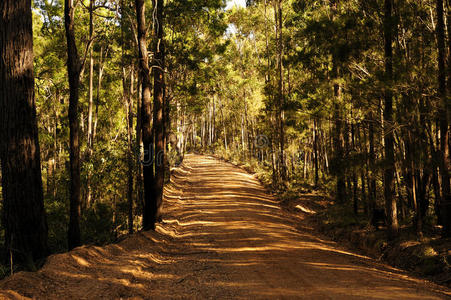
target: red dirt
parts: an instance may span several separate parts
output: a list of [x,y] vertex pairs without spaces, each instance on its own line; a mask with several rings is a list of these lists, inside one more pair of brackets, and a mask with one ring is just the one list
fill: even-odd
[[172,184],[166,189],[163,221],[157,228],[157,232],[137,233],[119,243],[102,247],[85,246],[63,254],[51,255],[42,269],[34,273],[20,272],[0,282],[0,298],[13,299],[35,298],[40,299],[124,299],[209,298],[215,299],[236,298],[368,299],[438,299],[451,298],[451,290],[414,278],[403,272],[366,257],[346,251],[335,243],[318,237],[315,231],[299,216],[281,209],[279,203],[269,195],[255,178],[238,168],[210,157],[189,155],[185,159],[184,166],[175,172]]

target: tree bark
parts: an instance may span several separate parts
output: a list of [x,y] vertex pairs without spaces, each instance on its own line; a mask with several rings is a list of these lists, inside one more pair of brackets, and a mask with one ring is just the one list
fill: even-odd
[[153,202],[153,197],[152,192],[154,184],[154,173],[153,168],[154,164],[153,157],[153,147],[154,145],[151,124],[152,115],[151,100],[151,84],[150,71],[148,63],[147,38],[145,15],[145,0],[135,0],[135,4],[137,17],[137,26],[139,50],[139,65],[142,90],[141,97],[141,122],[142,138],[144,150],[143,172],[144,194],[143,217],[143,230],[155,229],[155,219],[153,215],[153,207],[157,205]]
[[392,42],[393,38],[392,27],[392,0],[385,0],[384,9],[384,47],[385,69],[385,80],[386,78],[384,96],[384,133],[385,155],[384,186],[384,192],[388,234],[389,238],[392,239],[398,235],[398,228],[396,198],[393,197],[394,187],[394,145],[393,122],[393,98],[392,91],[393,69],[393,59]]
[[278,0],[275,4],[275,13],[277,48],[277,61],[278,83],[277,98],[278,112],[279,134],[279,161],[280,159],[279,171],[283,181],[287,180],[286,170],[284,148],[285,148],[284,109],[284,102],[283,79],[283,36],[282,32],[283,28],[282,11],[282,0]]
[[47,225],[43,202],[43,192],[41,174],[40,151],[39,145],[34,92],[32,13],[30,0],[5,0],[0,3],[0,145],[0,156],[2,176],[3,212],[3,225],[5,229],[5,247],[13,255],[15,262],[22,263],[30,268],[35,269],[33,261],[44,257],[48,254],[47,241]]
[[141,123],[142,115],[142,108],[141,110],[142,103],[141,99],[142,89],[141,77],[138,71],[137,76],[137,88],[136,92],[137,96],[136,115],[137,115],[136,119],[136,124],[135,155],[135,159],[137,168],[136,169],[136,203],[143,207],[144,207],[144,201],[143,180],[143,167],[141,161],[141,157],[142,151],[141,147],[142,141],[142,121]]
[[[352,175],[353,195],[353,204],[354,214],[358,216],[358,208],[359,208],[357,191],[358,189],[358,183],[357,174],[354,166],[352,170]],[[355,129],[354,121],[352,119],[352,109],[351,111],[351,152],[354,153],[356,152]]]
[[133,232],[133,189],[134,181],[133,172],[134,168],[133,163],[133,137],[132,133],[133,127],[133,100],[132,96],[133,90],[133,80],[134,82],[133,73],[132,69],[130,79],[130,90],[127,96],[126,101],[126,110],[128,119],[127,122],[127,135],[128,147],[127,151],[128,177],[127,190],[128,212],[128,230],[131,235]]
[[374,213],[376,206],[377,193],[376,184],[376,158],[375,149],[374,126],[374,117],[373,113],[370,113],[369,118],[369,123],[368,134],[369,144],[368,167],[369,169],[367,183],[368,181],[368,211],[370,216],[372,217]]
[[[89,52],[89,79],[88,102],[88,106],[87,129],[87,150],[86,161],[90,162],[91,158],[93,149],[92,150],[93,142],[93,82],[94,70],[93,49],[91,48]],[[86,189],[86,203],[83,205],[90,206],[92,201],[91,182],[91,172],[89,168],[87,176]],[[93,0],[90,0],[89,9],[89,39],[92,40],[93,36]]]
[[165,154],[164,143],[164,108],[165,86],[164,74],[165,62],[164,50],[163,13],[164,0],[153,0],[154,22],[154,57],[152,69],[154,80],[154,98],[153,123],[155,138],[155,177],[153,193],[154,198],[152,202],[151,214],[152,222],[151,226],[154,230],[155,223],[159,218],[160,210],[163,199],[163,189],[165,174],[164,158]]
[[[91,47],[89,55],[89,79],[88,102],[88,114],[87,127],[88,133],[87,131],[88,145],[88,155],[90,156],[92,149],[92,144],[93,122],[93,81],[94,65],[93,54],[93,50]],[[92,40],[93,36],[93,0],[90,0],[89,13],[89,39]]]
[[313,145],[314,165],[314,172],[315,176],[314,179],[314,183],[315,187],[318,187],[319,177],[319,172],[318,153],[318,131],[317,124],[318,122],[315,118],[313,121]]
[[127,70],[125,58],[126,53],[124,47],[125,42],[124,31],[124,16],[125,10],[124,1],[121,0],[120,4],[121,12],[121,18],[120,22],[121,28],[121,54],[122,76],[122,86],[123,92],[122,96],[125,103],[126,112],[127,136],[127,150],[126,154],[127,164],[127,192],[128,214],[128,230],[129,234],[133,234],[133,187],[134,183],[133,168],[133,133],[132,135],[133,127],[133,87],[134,77],[133,68],[130,68],[130,85],[127,87]]
[[334,106],[334,130],[333,134],[334,148],[334,170],[336,177],[336,196],[337,202],[342,203],[344,202],[346,194],[345,180],[345,176],[343,168],[343,158],[344,154],[343,145],[342,123],[340,110],[339,105],[339,101],[341,97],[341,87],[337,82],[334,86],[334,95],[335,99]]
[[[96,138],[97,127],[98,121],[98,116],[100,101],[100,91],[101,91],[103,75],[104,67],[103,55],[104,47],[102,46],[100,50],[100,54],[98,70],[98,79],[96,96],[95,111],[93,126],[92,139],[92,147],[94,150],[94,145]],[[106,56],[107,56],[108,50],[107,48],[105,55]]]
[[[441,188],[442,197],[441,202],[441,209],[443,225],[443,237],[451,237],[451,204],[450,181],[449,170],[450,172],[449,133],[448,122],[449,98],[447,97],[446,82],[445,57],[445,44],[444,21],[444,13],[443,0],[437,0],[436,4],[437,14],[437,24],[436,28],[437,32],[438,50],[438,72],[439,90],[438,90],[440,99],[439,112],[440,136],[440,164]],[[450,62],[449,71],[448,86],[449,94],[451,94],[451,64]],[[451,49],[451,38],[450,40],[450,51]],[[447,10],[451,9],[449,6]],[[451,22],[451,18],[448,22]]]
[[80,216],[80,160],[79,129],[78,106],[81,65],[75,41],[74,16],[75,8],[72,0],[65,0],[65,5],[64,9],[67,46],[67,62],[69,81],[69,89],[70,93],[69,100],[69,111],[68,111],[70,135],[70,212],[68,234],[68,246],[69,250],[81,245],[80,228],[79,222]]

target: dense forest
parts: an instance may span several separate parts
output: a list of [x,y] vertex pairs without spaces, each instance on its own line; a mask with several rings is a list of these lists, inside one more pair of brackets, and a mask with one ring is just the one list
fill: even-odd
[[170,179],[172,169],[182,163],[185,153],[205,153],[240,162],[259,173],[274,191],[287,191],[301,185],[328,192],[338,205],[348,207],[350,213],[370,224],[385,223],[388,240],[397,239],[401,227],[412,228],[420,240],[429,227],[440,227],[443,238],[451,237],[450,144],[451,92],[451,0],[248,0],[245,6],[232,6],[224,0],[63,0],[2,0],[0,5],[0,136],[2,233],[1,238],[5,272],[17,264],[34,270],[48,254],[70,250],[83,244],[103,244],[112,242],[124,234],[155,229],[162,216],[164,186]]

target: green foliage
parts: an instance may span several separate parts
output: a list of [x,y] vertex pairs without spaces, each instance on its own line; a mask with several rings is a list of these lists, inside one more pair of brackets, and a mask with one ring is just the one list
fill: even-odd
[[45,208],[47,213],[48,233],[49,248],[51,252],[65,252],[67,249],[67,235],[68,213],[68,203],[63,199],[67,199],[69,193],[65,193],[64,198],[56,199],[55,200],[46,198],[45,204]]
[[[81,224],[81,229],[83,233],[83,239],[84,243],[89,244],[104,244],[113,242],[115,240],[117,232],[115,227],[118,223],[122,223],[117,220],[113,223],[113,210],[114,208],[107,204],[99,202],[85,210]],[[123,209],[120,211],[124,211]]]

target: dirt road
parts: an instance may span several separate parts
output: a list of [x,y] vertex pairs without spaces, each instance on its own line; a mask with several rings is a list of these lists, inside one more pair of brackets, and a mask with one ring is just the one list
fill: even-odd
[[299,218],[281,209],[277,201],[268,195],[256,179],[240,169],[210,157],[188,155],[182,168],[174,174],[174,182],[166,190],[165,216],[156,233],[138,233],[117,244],[104,247],[82,247],[68,253],[51,256],[45,266],[37,273],[18,273],[0,283],[0,297],[18,299],[25,297],[44,299],[134,299],[203,298],[219,299],[240,298],[249,299],[284,298],[321,299],[445,299],[451,296],[451,291],[421,280],[412,278],[402,272],[365,257],[345,251],[334,243],[317,237],[312,229]]

